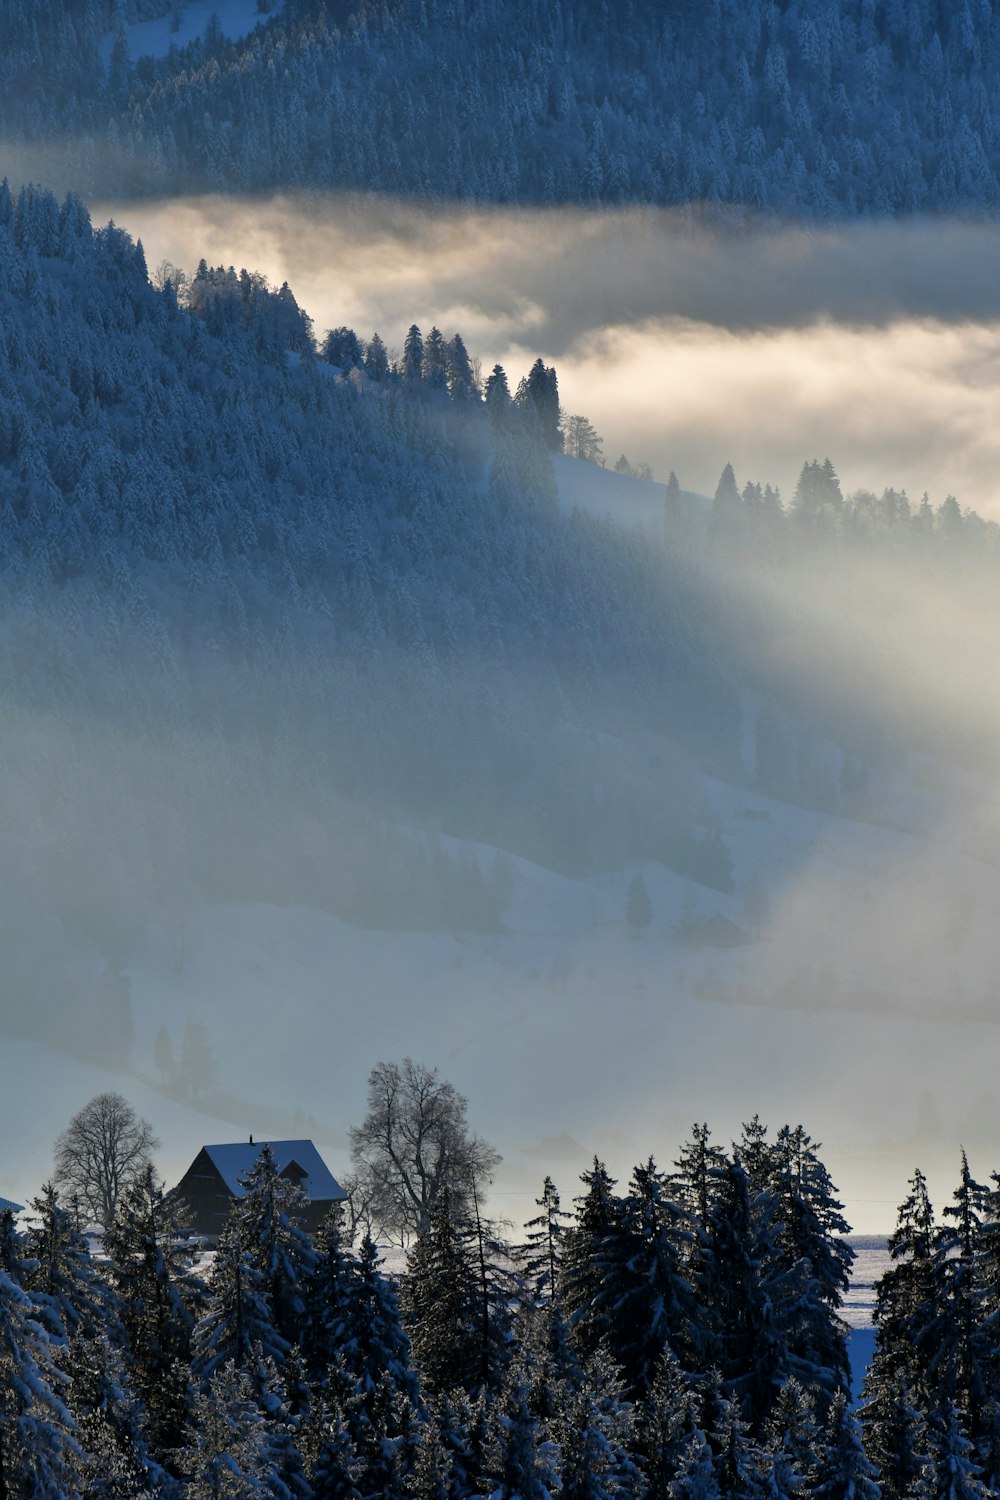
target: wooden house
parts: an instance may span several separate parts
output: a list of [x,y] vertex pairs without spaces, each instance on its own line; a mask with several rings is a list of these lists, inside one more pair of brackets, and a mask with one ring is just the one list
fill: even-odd
[[[205,1145],[172,1191],[190,1208],[194,1232],[206,1241],[215,1242],[223,1229],[233,1202],[245,1194],[244,1181],[257,1162],[264,1143],[255,1143],[251,1137],[250,1142]],[[306,1197],[300,1221],[310,1233],[316,1230],[333,1204],[346,1201],[348,1196],[330,1172],[311,1140],[288,1140],[269,1142],[280,1174],[300,1188]]]

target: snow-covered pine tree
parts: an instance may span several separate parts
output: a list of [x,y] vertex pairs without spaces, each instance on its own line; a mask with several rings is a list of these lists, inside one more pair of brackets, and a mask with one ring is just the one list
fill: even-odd
[[354,1376],[362,1393],[373,1392],[380,1381],[387,1380],[400,1394],[416,1405],[419,1400],[419,1388],[416,1374],[411,1367],[411,1343],[402,1321],[399,1295],[395,1282],[382,1273],[379,1251],[370,1236],[365,1235],[357,1257],[356,1291],[350,1337],[342,1352],[347,1368]]
[[541,1197],[535,1201],[541,1212],[526,1223],[527,1236],[521,1255],[525,1275],[531,1295],[537,1301],[552,1301],[559,1296],[559,1272],[566,1221],[572,1216],[561,1209],[559,1194],[551,1177],[546,1174]]
[[323,1500],[361,1500],[356,1485],[357,1457],[349,1424],[337,1399],[325,1393],[314,1405],[311,1422],[303,1438],[307,1459],[306,1467],[315,1495]]
[[669,1489],[670,1500],[720,1500],[720,1492],[709,1444],[701,1431],[696,1431],[689,1439],[677,1467]]
[[769,1415],[759,1455],[763,1478],[769,1495],[811,1495],[815,1487],[821,1459],[821,1437],[811,1392],[790,1375],[778,1391]]
[[782,1127],[776,1138],[773,1159],[773,1248],[764,1272],[764,1288],[773,1308],[774,1322],[785,1349],[786,1368],[810,1394],[822,1417],[838,1390],[850,1390],[850,1375],[845,1325],[838,1314],[848,1287],[853,1251],[844,1237],[849,1229],[826,1168],[819,1159],[816,1147],[802,1127]]
[[911,1479],[907,1443],[915,1453],[921,1450],[914,1429],[924,1429],[933,1404],[933,1378],[930,1373],[929,1331],[941,1305],[940,1265],[935,1252],[936,1233],[933,1210],[923,1174],[917,1169],[909,1185],[909,1193],[899,1209],[896,1228],[888,1243],[892,1263],[876,1283],[874,1321],[876,1332],[873,1357],[865,1379],[862,1424],[866,1451],[878,1469],[890,1500],[905,1493],[905,1486]]
[[590,1362],[579,1381],[563,1384],[557,1391],[558,1410],[547,1429],[558,1443],[559,1494],[562,1500],[627,1500],[647,1494],[645,1481],[633,1455],[635,1407],[627,1401],[621,1379],[603,1366],[599,1356]]
[[876,1377],[877,1385],[873,1383],[870,1372],[865,1384],[866,1399],[860,1415],[865,1452],[877,1475],[883,1500],[927,1500],[931,1478],[930,1461],[931,1447],[927,1424],[921,1410],[911,1397],[904,1371],[898,1370],[894,1377]]
[[265,1143],[252,1167],[242,1182],[245,1194],[234,1202],[230,1218],[238,1224],[243,1240],[263,1278],[263,1283],[274,1326],[280,1338],[289,1345],[300,1342],[303,1334],[305,1314],[305,1284],[316,1263],[316,1255],[309,1236],[302,1226],[301,1218],[305,1200],[300,1188],[280,1174],[271,1146]]
[[79,1494],[78,1477],[84,1457],[74,1432],[75,1424],[64,1399],[69,1380],[58,1362],[60,1347],[38,1316],[37,1309],[27,1292],[8,1270],[0,1270],[0,1500],[75,1500]]
[[605,1342],[610,1349],[609,1333],[603,1296],[605,1246],[612,1236],[621,1234],[624,1218],[624,1205],[614,1193],[615,1182],[608,1174],[604,1164],[595,1157],[593,1166],[580,1176],[586,1191],[576,1199],[576,1213],[574,1223],[566,1233],[562,1272],[563,1293],[567,1314],[574,1339],[584,1356],[592,1355]]
[[[690,1139],[684,1145],[669,1180],[671,1193],[687,1215],[688,1236],[681,1248],[681,1263],[694,1299],[690,1360],[699,1371],[721,1366],[723,1358],[721,1343],[739,1335],[740,1315],[734,1307],[735,1321],[722,1322],[720,1302],[723,1292],[716,1284],[716,1232],[721,1226],[721,1210],[730,1163],[721,1148],[711,1145],[708,1125],[695,1123]],[[726,1243],[731,1256],[726,1271],[732,1271],[732,1246]]]
[[693,1335],[694,1311],[690,1287],[684,1276],[681,1263],[682,1252],[687,1249],[690,1236],[686,1215],[667,1193],[665,1179],[651,1160],[635,1168],[623,1206],[620,1224],[605,1235],[596,1259],[601,1281],[594,1308],[604,1321],[604,1335],[609,1349],[621,1367],[629,1394],[636,1400],[650,1389],[663,1350],[671,1347],[682,1359],[689,1354],[696,1341]]
[[846,1393],[837,1392],[827,1417],[819,1450],[815,1485],[812,1492],[816,1500],[880,1500],[881,1492],[875,1467],[866,1455],[862,1442],[860,1425]]
[[211,1273],[206,1311],[194,1328],[192,1338],[192,1372],[203,1383],[229,1363],[240,1375],[252,1370],[260,1354],[271,1357],[279,1367],[283,1365],[291,1347],[274,1326],[266,1278],[258,1263],[257,1247],[246,1244],[243,1222],[238,1216],[231,1216],[220,1238]]
[[145,1176],[127,1188],[118,1202],[115,1218],[103,1241],[108,1271],[115,1288],[132,1361],[135,1388],[145,1408],[152,1450],[161,1459],[180,1445],[189,1393],[189,1372],[194,1315],[204,1296],[204,1288],[193,1272],[194,1250],[184,1206],[174,1197],[165,1195],[150,1167]]
[[310,1374],[314,1381],[319,1381],[336,1354],[351,1360],[359,1332],[358,1289],[359,1270],[357,1260],[344,1234],[341,1210],[336,1205],[325,1217],[313,1241],[316,1258],[315,1263],[306,1280],[304,1291],[306,1313],[302,1344]]
[[673,1480],[689,1442],[702,1426],[696,1393],[675,1355],[667,1348],[660,1358],[649,1391],[635,1404],[635,1432],[633,1455],[644,1476],[647,1500],[669,1500]]
[[265,1424],[249,1374],[228,1361],[214,1369],[194,1397],[186,1444],[179,1455],[178,1464],[185,1481],[184,1500],[289,1500],[288,1492],[279,1486],[268,1461]]
[[515,1359],[509,1368],[502,1389],[492,1403],[489,1414],[489,1431],[486,1454],[487,1469],[491,1479],[491,1500],[550,1500],[557,1483],[553,1467],[554,1453],[545,1441],[538,1422],[530,1410],[530,1376],[521,1360]]
[[927,1474],[928,1487],[927,1492],[931,1500],[987,1500],[988,1493],[981,1480],[979,1468],[975,1461],[973,1446],[966,1432],[959,1409],[954,1400],[945,1398],[936,1412],[929,1427],[930,1457]]
[[973,1179],[964,1149],[961,1154],[960,1179],[951,1203],[943,1209],[944,1222],[937,1231],[935,1243],[936,1277],[939,1299],[935,1316],[927,1325],[924,1351],[937,1403],[946,1398],[956,1402],[966,1433],[976,1449],[987,1435],[991,1413],[991,1342],[988,1332],[982,1325],[983,1277],[983,1222],[987,1207],[987,1188]]
[[432,1206],[429,1229],[418,1238],[409,1255],[402,1303],[405,1326],[410,1339],[413,1360],[423,1381],[433,1393],[443,1393],[460,1386],[471,1393],[481,1385],[480,1294],[475,1263],[467,1237],[454,1212],[450,1192],[445,1187]]

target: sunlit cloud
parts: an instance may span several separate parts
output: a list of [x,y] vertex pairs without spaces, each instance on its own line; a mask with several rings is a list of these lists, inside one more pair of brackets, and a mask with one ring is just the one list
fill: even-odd
[[673,468],[686,487],[712,493],[724,462],[733,461],[739,479],[776,483],[788,498],[803,461],[830,456],[848,489],[896,487],[940,503],[948,493],[986,514],[999,514],[1000,435],[994,417],[1000,398],[1000,288],[995,273],[999,231],[991,225],[922,221],[822,230],[771,226],[737,236],[712,231],[662,211],[609,212],[433,209],[379,199],[280,197],[257,201],[206,198],[95,207],[95,218],[114,217],[143,241],[151,268],[166,259],[192,272],[199,259],[259,269],[275,282],[288,281],[320,332],[346,322],[366,338],[376,328],[397,349],[410,322],[460,332],[487,369],[501,361],[515,382],[538,354],[557,365],[564,406],[587,415],[602,435],[609,463],[623,451],[664,479]]

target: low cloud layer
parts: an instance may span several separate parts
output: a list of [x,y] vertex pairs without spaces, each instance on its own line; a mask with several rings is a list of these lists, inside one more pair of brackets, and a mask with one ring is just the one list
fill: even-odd
[[156,204],[96,205],[95,218],[114,217],[143,240],[151,268],[166,259],[192,272],[199,258],[261,270],[277,283],[287,279],[320,332],[345,322],[367,337],[376,327],[397,348],[410,322],[460,331],[487,368],[500,360],[515,381],[539,353],[558,366],[564,406],[587,415],[602,435],[609,463],[622,451],[663,478],[674,468],[685,487],[712,492],[724,462],[732,461],[739,477],[777,483],[788,496],[804,460],[831,456],[847,489],[894,486],[939,502],[949,493],[984,513],[1000,515],[1000,432],[993,417],[1000,400],[1000,286],[995,273],[999,229],[992,225],[923,221],[822,230],[789,227],[729,236],[664,211],[603,213],[456,210],[447,214],[383,200],[278,197],[261,202],[203,198]]

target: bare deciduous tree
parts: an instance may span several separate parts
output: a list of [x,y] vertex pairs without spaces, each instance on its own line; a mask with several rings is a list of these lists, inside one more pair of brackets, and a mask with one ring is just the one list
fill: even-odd
[[368,1113],[362,1125],[349,1131],[355,1172],[349,1184],[353,1217],[383,1237],[404,1243],[426,1231],[437,1195],[446,1187],[456,1205],[464,1205],[490,1181],[502,1158],[492,1147],[467,1129],[467,1099],[436,1072],[406,1057],[401,1064],[381,1062],[369,1076]]
[[55,1143],[55,1180],[66,1200],[78,1203],[81,1211],[106,1227],[112,1223],[117,1202],[123,1190],[146,1171],[153,1152],[160,1144],[148,1122],[140,1118],[120,1093],[110,1092],[97,1095],[77,1113]]

